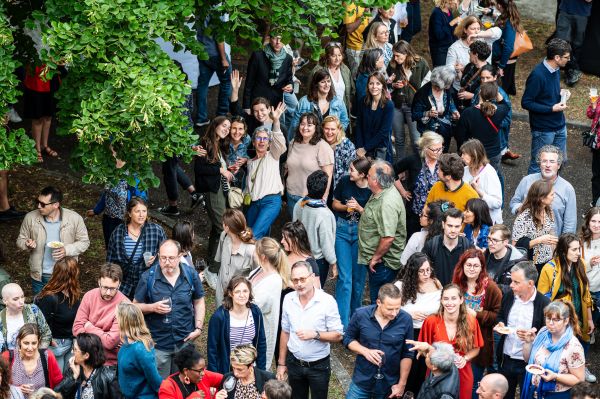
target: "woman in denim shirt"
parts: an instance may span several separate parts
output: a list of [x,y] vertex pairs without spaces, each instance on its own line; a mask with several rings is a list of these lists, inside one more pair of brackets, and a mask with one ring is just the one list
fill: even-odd
[[306,113],[311,112],[316,115],[321,123],[324,118],[331,115],[339,118],[344,130],[349,126],[349,119],[344,102],[337,97],[329,73],[327,69],[322,69],[315,72],[311,81],[307,95],[301,98],[295,111],[290,126],[290,132],[295,132],[298,126],[300,120],[300,116]]
[[230,133],[229,153],[227,154],[226,159],[228,169],[233,173],[234,177],[231,185],[237,187],[244,189],[247,169],[246,165],[249,159],[248,150],[251,144],[251,139],[247,132],[247,126],[243,117],[238,116],[232,118],[231,122]]

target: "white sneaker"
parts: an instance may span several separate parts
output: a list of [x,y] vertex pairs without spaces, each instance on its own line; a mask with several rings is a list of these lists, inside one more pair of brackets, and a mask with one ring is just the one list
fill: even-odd
[[590,372],[588,368],[586,366],[585,371],[585,381],[589,383],[595,383],[597,380],[596,376]]
[[209,286],[210,287],[214,290],[216,290],[216,286],[218,278],[218,276],[216,273],[210,272],[207,268],[204,272],[204,276],[205,280]]
[[11,107],[8,113],[10,122],[17,123],[23,122],[22,121],[22,119],[17,112],[13,107]]

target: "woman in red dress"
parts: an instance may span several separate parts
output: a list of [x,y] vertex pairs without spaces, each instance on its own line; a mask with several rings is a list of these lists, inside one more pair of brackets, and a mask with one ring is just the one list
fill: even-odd
[[[454,284],[447,284],[442,291],[440,308],[438,314],[427,317],[424,322],[419,335],[419,341],[430,345],[436,342],[444,342],[452,344],[455,350],[455,364],[459,370],[460,391],[459,399],[467,399],[472,397],[473,377],[471,362],[479,353],[480,348],[485,346],[479,325],[475,317],[468,314],[460,288]],[[416,343],[415,346],[418,351],[420,344]]]

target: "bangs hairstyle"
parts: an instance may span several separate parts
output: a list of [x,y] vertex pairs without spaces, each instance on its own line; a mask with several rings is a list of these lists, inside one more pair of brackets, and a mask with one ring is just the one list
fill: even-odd
[[201,145],[207,150],[207,159],[209,163],[219,163],[219,154],[226,156],[229,150],[230,137],[229,133],[224,139],[220,139],[216,132],[218,127],[219,127],[226,122],[230,122],[230,119],[226,116],[217,116],[211,122],[204,136],[201,140]]
[[456,27],[454,31],[454,35],[460,39],[465,41],[468,37],[467,33],[465,32],[472,24],[477,23],[481,26],[482,26],[481,21],[475,16],[471,15],[462,20]]
[[122,302],[118,304],[116,314],[120,332],[120,336],[123,342],[131,344],[137,342],[142,342],[147,351],[150,351],[154,345],[151,334],[145,322],[144,316],[139,308],[134,304],[127,302]]
[[471,159],[471,166],[475,168],[475,169],[479,169],[489,163],[485,149],[482,143],[477,139],[470,139],[460,146],[460,152],[468,155]]
[[308,91],[307,98],[313,102],[317,102],[319,98],[319,84],[326,79],[330,79],[330,89],[326,97],[326,101],[330,102],[336,95],[332,80],[328,70],[323,68],[324,69],[319,69],[313,74]]
[[[442,289],[441,297],[443,298],[445,292],[451,289],[457,290],[459,297],[463,299],[463,303],[459,306],[459,314],[457,322],[457,329],[455,337],[456,344],[455,345],[456,349],[465,353],[472,349],[474,340],[473,337],[473,333],[468,322],[466,305],[464,301],[464,295],[460,287],[456,284],[450,283]],[[439,307],[438,316],[443,318],[444,308],[441,302]]]
[[[402,65],[404,69],[411,70],[417,63],[421,61],[421,56],[417,55],[412,46],[408,42],[403,40],[399,40],[393,45],[392,52],[406,55],[406,59]],[[390,62],[391,68],[396,68],[398,65],[393,56]]]
[[245,284],[249,291],[249,297],[245,307],[250,308],[252,303],[254,299],[251,282],[244,276],[240,275],[235,275],[230,281],[224,293],[222,304],[223,308],[230,311],[233,307],[233,298],[232,300],[234,290],[241,284]]
[[328,123],[335,123],[337,131],[336,138],[334,145],[339,145],[343,141],[346,136],[342,125],[338,117],[334,115],[328,115],[323,119],[322,126],[324,132],[325,125]]
[[315,132],[311,139],[309,140],[309,144],[316,145],[322,138],[322,132],[321,123],[319,119],[313,112],[308,112],[301,115],[298,126],[295,133],[294,140],[295,143],[302,143],[303,138],[300,132],[300,126],[304,120],[311,124],[315,124]]
[[419,148],[419,153],[422,159],[425,159],[426,155],[426,150],[433,145],[438,144],[443,145],[445,139],[441,135],[435,132],[431,131],[425,131],[417,141],[417,145]]
[[453,284],[458,285],[463,293],[468,291],[467,277],[464,271],[464,266],[468,259],[478,259],[481,265],[481,271],[476,281],[475,294],[477,295],[484,294],[482,299],[481,306],[483,308],[485,300],[485,295],[484,290],[487,285],[488,277],[486,269],[485,257],[481,251],[475,248],[469,248],[460,256],[453,273]]
[[483,200],[479,198],[472,198],[467,201],[466,205],[466,209],[470,211],[474,214],[474,220],[472,224],[474,228],[479,228],[484,224],[492,227],[493,223],[488,204]]
[[36,296],[36,301],[44,297],[64,293],[67,302],[72,308],[80,299],[82,294],[79,281],[79,267],[76,258],[68,256],[59,260],[55,263],[51,277],[40,293]]

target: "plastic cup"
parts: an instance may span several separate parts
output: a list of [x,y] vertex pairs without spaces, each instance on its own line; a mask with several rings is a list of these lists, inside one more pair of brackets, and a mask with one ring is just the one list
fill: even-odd
[[153,256],[154,255],[150,252],[144,252],[143,255],[144,261],[147,266],[149,262],[150,262],[150,260]]

